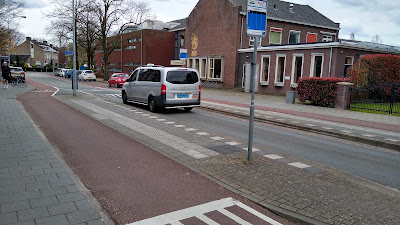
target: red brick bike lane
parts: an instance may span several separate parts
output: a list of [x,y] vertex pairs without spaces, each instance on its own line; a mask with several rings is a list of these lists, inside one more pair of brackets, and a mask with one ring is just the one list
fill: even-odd
[[[18,96],[18,100],[23,104],[26,110],[48,139],[58,150],[66,162],[116,223],[121,224],[129,223],[221,199],[230,197],[238,200],[267,216],[283,224],[294,224],[279,217],[265,209],[237,195],[195,172],[126,135],[51,97],[52,92],[40,92],[40,90],[55,90],[43,84],[28,79],[28,84],[37,87],[36,92],[29,92]],[[220,215],[216,211],[212,216],[222,224],[235,224],[237,223]],[[249,222],[253,224],[264,224],[255,218],[249,217]],[[237,211],[238,216],[248,217],[247,212]],[[188,220],[186,224],[204,224],[194,220]]]

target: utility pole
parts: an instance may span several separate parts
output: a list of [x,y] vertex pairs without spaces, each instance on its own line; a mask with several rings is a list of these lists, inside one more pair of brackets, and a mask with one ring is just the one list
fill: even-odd
[[73,69],[72,80],[73,92],[73,96],[76,96],[77,88],[77,82],[76,65],[76,41],[75,28],[76,30],[75,23],[75,7],[74,0],[72,0],[72,9],[73,27]]

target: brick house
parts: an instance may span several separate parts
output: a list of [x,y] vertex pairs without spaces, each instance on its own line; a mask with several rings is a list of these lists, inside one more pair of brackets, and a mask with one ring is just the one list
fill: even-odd
[[[204,86],[221,87],[234,87],[240,85],[240,80],[238,74],[241,69],[239,65],[239,57],[238,50],[248,48],[254,46],[254,38],[249,38],[246,34],[246,12],[247,0],[200,0],[188,17],[186,21],[186,39],[188,40],[185,45],[188,50],[188,67],[192,67],[198,69],[201,75]],[[309,6],[305,5],[294,4],[277,0],[268,0],[268,18],[267,27],[268,35],[258,43],[259,46],[278,45],[321,42],[337,41],[339,32],[339,24],[333,22]]]
[[40,42],[33,40],[29,37],[26,37],[26,41],[16,47],[11,54],[11,58],[18,56],[21,57],[27,58],[26,62],[30,68],[34,65],[39,67],[43,67],[48,64],[54,61],[57,67],[59,63],[59,53],[52,44],[48,44],[47,41]]
[[[122,34],[122,43],[120,48],[113,51],[109,57],[109,73],[122,72],[130,74],[133,70],[139,66],[148,64],[149,63],[166,66],[170,65],[170,60],[175,59],[175,50],[174,46],[175,38],[175,33],[161,30],[144,29]],[[98,47],[95,53],[96,71],[103,71],[104,69],[102,48]]]

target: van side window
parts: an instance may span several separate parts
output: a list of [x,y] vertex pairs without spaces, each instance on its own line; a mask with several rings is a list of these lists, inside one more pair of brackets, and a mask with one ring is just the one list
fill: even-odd
[[159,70],[148,70],[147,74],[148,73],[147,81],[154,82],[160,82],[161,80],[161,74]]
[[138,81],[147,81],[148,74],[148,70],[150,69],[141,69],[139,73]]
[[137,75],[138,74],[138,70],[135,70],[132,74],[129,79],[129,82],[134,81],[136,81]]

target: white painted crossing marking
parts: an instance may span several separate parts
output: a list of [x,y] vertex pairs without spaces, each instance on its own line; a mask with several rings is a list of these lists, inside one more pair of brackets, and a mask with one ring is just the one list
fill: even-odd
[[315,127],[317,125],[311,124],[305,124],[306,126]]
[[197,134],[203,136],[209,135],[209,133],[203,132],[199,132],[195,134]]
[[168,122],[164,122],[167,124],[175,124],[177,122],[173,122],[172,121]]
[[143,112],[134,112],[137,114],[143,114]]
[[333,130],[335,128],[325,127],[321,127],[324,129],[329,130]]
[[218,200],[200,205],[180,210],[140,221],[132,223],[126,225],[160,225],[169,224],[178,225],[183,224],[179,221],[194,217],[195,217],[210,225],[220,225],[205,215],[206,214],[213,211],[217,211],[229,218],[240,224],[246,225],[250,225],[252,224],[225,209],[231,207],[236,206],[248,212],[262,220],[267,224],[276,225],[282,225],[282,224],[274,220],[250,207],[232,198],[226,198],[224,199]]
[[198,129],[190,128],[188,128],[184,130],[188,131],[196,131]]
[[150,116],[150,114],[142,114],[142,116]]
[[122,94],[106,94],[106,96],[118,98],[122,98]]
[[157,121],[166,121],[166,119],[157,119]]
[[274,160],[281,159],[284,157],[274,154],[270,154],[268,155],[263,155],[264,157],[269,158]]
[[[252,150],[253,152],[257,152],[261,150],[253,147]],[[242,148],[243,150],[248,151],[248,148]]]
[[361,136],[368,137],[376,137],[376,135],[366,134],[361,134]]
[[312,167],[306,164],[304,164],[300,162],[292,162],[294,163],[289,163],[289,165],[299,168],[301,168],[302,169]]
[[132,112],[137,112],[137,110],[128,110]]
[[185,125],[174,125],[174,126],[179,128],[186,127]]
[[299,124],[301,122],[295,121],[291,121],[291,123],[295,124]]
[[224,138],[217,136],[215,137],[210,137],[211,139],[216,140],[223,140]]
[[157,119],[159,117],[155,116],[150,116],[149,118],[153,119]]
[[342,133],[349,133],[349,134],[354,132],[346,130],[341,130]]
[[236,142],[226,142],[224,143],[232,146],[240,145],[240,143]]
[[391,139],[386,139],[384,140],[395,142],[399,142],[399,140]]

